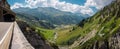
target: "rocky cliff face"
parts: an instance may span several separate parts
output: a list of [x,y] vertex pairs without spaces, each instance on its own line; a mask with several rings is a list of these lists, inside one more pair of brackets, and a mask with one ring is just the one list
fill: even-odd
[[32,28],[25,22],[21,21],[17,21],[18,24],[24,35],[30,44],[36,49],[53,49],[53,47],[52,47],[47,43],[46,42],[44,38],[43,38],[34,31],[36,30]]
[[10,6],[6,0],[0,0],[0,6],[2,6],[2,7],[10,9]]
[[116,34],[109,38],[108,43],[109,41],[109,49],[120,49],[120,29]]
[[113,37],[109,37],[109,39],[101,41],[96,40],[93,45],[93,46],[90,47],[90,49],[120,49],[120,30],[115,34],[111,36]]

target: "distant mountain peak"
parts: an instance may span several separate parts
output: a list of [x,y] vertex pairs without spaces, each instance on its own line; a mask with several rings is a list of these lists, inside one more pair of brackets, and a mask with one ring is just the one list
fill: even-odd
[[[77,14],[73,14],[75,13],[61,11],[57,9],[50,7],[39,7],[37,8],[32,9],[28,8],[21,8],[13,9],[14,12],[21,18],[27,21],[29,20],[30,23],[30,20],[32,24],[33,22],[37,23],[38,26],[45,26],[45,27],[49,25],[52,26],[54,26],[54,23],[56,25],[60,25],[65,24],[63,25],[77,24],[83,19],[89,15],[85,15],[79,14],[81,15]],[[42,22],[42,20],[45,20],[47,22]],[[34,21],[31,21],[32,20]]]

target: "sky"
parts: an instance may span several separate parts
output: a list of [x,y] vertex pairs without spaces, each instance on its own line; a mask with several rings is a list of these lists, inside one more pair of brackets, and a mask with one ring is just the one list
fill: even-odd
[[36,8],[39,7],[52,7],[59,10],[64,11],[75,13],[86,14],[92,16],[94,13],[95,15],[95,12],[101,9],[105,6],[111,3],[113,0],[8,0],[8,2],[11,6],[11,9],[14,9],[22,7]]

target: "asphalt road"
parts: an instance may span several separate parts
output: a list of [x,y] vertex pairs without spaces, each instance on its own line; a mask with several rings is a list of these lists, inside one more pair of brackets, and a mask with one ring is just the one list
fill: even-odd
[[12,24],[12,22],[0,22],[0,43],[1,41],[5,35]]
[[0,22],[0,49],[9,49],[9,46],[12,34],[13,28],[13,22]]

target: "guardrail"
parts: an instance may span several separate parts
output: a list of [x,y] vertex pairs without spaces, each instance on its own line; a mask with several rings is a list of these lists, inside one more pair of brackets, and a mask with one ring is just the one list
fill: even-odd
[[[3,32],[1,33],[5,33],[0,41],[0,49],[9,49],[9,47],[12,35],[14,28],[14,23],[10,24],[10,27],[6,29],[9,29],[5,32]],[[2,27],[1,25],[0,27]],[[3,26],[3,28],[4,28],[4,27]]]
[[35,49],[27,40],[23,33],[16,22],[14,24],[14,28],[13,37],[11,43],[11,49]]

